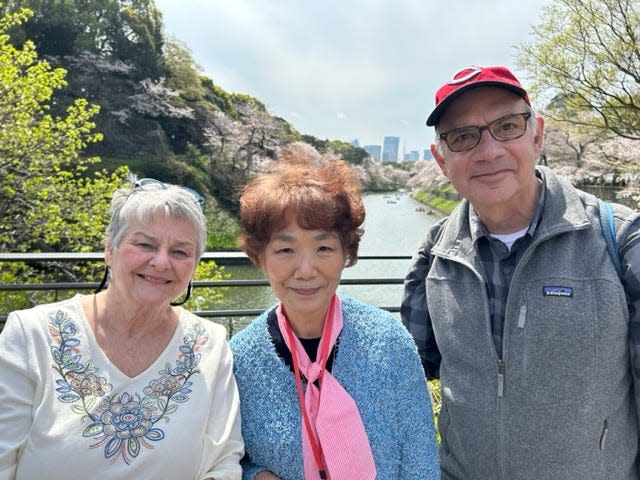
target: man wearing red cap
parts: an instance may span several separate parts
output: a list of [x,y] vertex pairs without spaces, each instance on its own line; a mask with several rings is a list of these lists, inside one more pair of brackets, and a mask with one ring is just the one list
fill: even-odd
[[[428,377],[441,379],[442,405],[439,421],[442,479],[515,480],[639,479],[637,458],[640,385],[640,214],[619,204],[612,205],[618,250],[609,255],[599,215],[603,203],[556,176],[550,169],[536,165],[542,150],[544,121],[533,112],[527,92],[507,67],[472,67],[459,71],[435,93],[435,106],[426,123],[437,131],[432,153],[444,173],[464,199],[451,215],[430,228],[406,276],[402,320],[414,336]],[[613,258],[620,258],[622,271],[617,273]]]

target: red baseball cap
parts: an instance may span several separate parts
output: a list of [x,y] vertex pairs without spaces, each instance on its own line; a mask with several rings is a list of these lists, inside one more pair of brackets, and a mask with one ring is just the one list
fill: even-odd
[[442,115],[451,102],[465,92],[473,88],[484,86],[493,86],[507,89],[515,93],[520,96],[530,105],[530,101],[526,92],[514,74],[507,68],[503,66],[492,66],[486,67],[470,66],[462,69],[455,73],[451,79],[437,90],[435,97],[435,108],[429,116],[426,122],[427,126],[434,126],[438,124]]

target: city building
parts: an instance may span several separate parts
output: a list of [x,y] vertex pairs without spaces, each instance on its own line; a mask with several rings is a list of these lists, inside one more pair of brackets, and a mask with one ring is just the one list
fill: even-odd
[[404,157],[404,161],[418,161],[419,159],[419,151],[415,150],[411,150],[413,151],[405,152]]
[[393,136],[385,136],[383,140],[382,159],[382,163],[397,163],[398,161],[399,137]]
[[362,148],[376,161],[380,161],[381,159],[381,146],[379,145],[366,145]]
[[423,160],[432,160],[433,158],[432,154],[430,150],[431,149],[424,149],[423,152]]

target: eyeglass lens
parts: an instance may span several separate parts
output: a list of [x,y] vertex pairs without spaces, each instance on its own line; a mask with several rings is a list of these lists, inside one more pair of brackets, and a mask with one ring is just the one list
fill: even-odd
[[480,127],[476,126],[457,128],[441,134],[440,137],[444,140],[451,151],[458,152],[469,150],[478,145],[483,131],[488,130],[494,139],[501,142],[517,139],[525,134],[527,122],[531,115],[529,112],[508,115],[497,119],[485,126]]

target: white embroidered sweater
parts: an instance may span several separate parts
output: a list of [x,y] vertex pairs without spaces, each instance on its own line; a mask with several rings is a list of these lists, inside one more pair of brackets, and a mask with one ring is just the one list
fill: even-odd
[[183,310],[175,333],[165,350],[147,370],[133,378],[128,377],[110,362],[97,343],[77,297],[71,299],[11,313],[0,337],[0,480],[47,479],[198,479],[237,480],[242,476],[239,461],[244,452],[240,431],[239,401],[224,327],[197,317]]

